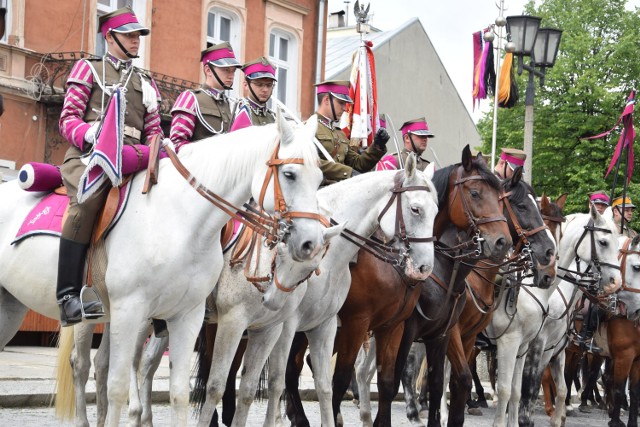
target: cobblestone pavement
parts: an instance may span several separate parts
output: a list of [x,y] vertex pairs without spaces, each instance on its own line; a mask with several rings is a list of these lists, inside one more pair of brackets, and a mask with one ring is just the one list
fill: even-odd
[[[50,408],[31,407],[33,408],[20,408],[0,409],[0,426],[6,427],[21,426],[39,426],[43,427],[68,426],[73,424],[61,424],[55,419],[54,410]],[[589,414],[578,413],[575,417],[567,417],[566,427],[600,427],[608,425],[608,418],[604,411],[594,410]],[[266,411],[266,402],[254,402],[246,425],[252,427],[262,425]],[[344,401],[342,409],[346,427],[352,427],[361,426],[356,406],[350,402]],[[405,417],[404,402],[394,402],[392,409],[392,426],[397,427],[406,427],[413,426]],[[168,404],[154,405],[154,423],[156,427],[170,426],[170,412]],[[465,426],[475,427],[492,425],[494,412],[493,408],[485,409],[482,417],[466,416]],[[305,409],[310,421],[310,426],[320,426],[320,416],[317,402],[304,402]],[[534,418],[535,425],[540,426],[548,425],[548,419],[540,407]],[[90,424],[95,425],[95,404],[88,407]],[[196,419],[189,419],[189,426],[196,426]],[[123,416],[120,426],[126,426],[126,421]],[[626,416],[622,419],[626,421]]]

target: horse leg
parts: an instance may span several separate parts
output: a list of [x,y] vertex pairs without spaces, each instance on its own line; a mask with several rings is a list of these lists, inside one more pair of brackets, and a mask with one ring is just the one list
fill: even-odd
[[[497,362],[499,367],[497,374],[497,394],[498,400],[494,420],[494,427],[503,427],[507,425],[507,407],[511,399],[512,387],[514,379],[514,371],[516,367],[516,360],[517,352],[520,347],[520,340],[516,334],[506,334],[499,338],[497,348]],[[520,390],[517,394],[520,395]]]
[[634,357],[634,349],[629,349],[618,352],[614,356],[612,353],[612,375],[613,383],[612,381],[613,400],[614,398],[613,408],[610,412],[610,418],[609,427],[623,427],[624,423],[620,419],[620,413],[622,404],[626,397],[626,389],[627,379],[631,370],[632,364]]
[[169,343],[169,337],[167,336],[161,338],[157,338],[154,333],[149,339],[146,345],[141,359],[139,372],[140,378],[140,397],[142,409],[141,418],[142,426],[147,427],[153,426],[152,404],[152,393],[153,377],[159,366],[165,351]]
[[89,376],[91,365],[91,354],[90,354],[93,336],[96,325],[94,324],[81,323],[74,326],[74,349],[71,359],[75,392],[76,412],[76,427],[89,427],[89,422],[87,417],[86,398],[86,387]]
[[[332,399],[332,392],[331,361],[337,326],[337,316],[332,316],[310,331],[306,331],[307,338],[309,342],[309,352],[314,369],[313,379],[320,406],[321,424],[326,427],[332,427],[336,424],[333,416]],[[354,355],[349,367],[349,379],[352,372],[355,355]]]
[[[464,413],[467,401],[471,398],[472,374],[466,357],[465,350],[457,323],[450,331],[451,336],[447,350],[447,355],[451,365],[451,379],[448,383],[450,388],[450,409],[448,412],[448,426],[462,426],[464,423]],[[474,408],[481,413],[474,412],[473,415],[483,415],[479,408]],[[466,343],[467,349],[472,343]],[[441,411],[447,410],[441,405]]]
[[[546,368],[543,364],[544,347],[545,343],[542,340],[536,339],[529,343],[529,347],[527,351],[526,357],[523,357],[524,361],[522,371],[519,376],[521,379],[521,386],[519,390],[521,397],[519,404],[519,425],[528,427],[533,426],[533,412],[537,403],[541,380],[542,372]],[[514,371],[514,378],[518,373]]]
[[471,371],[474,387],[476,391],[477,398],[475,402],[479,408],[488,408],[487,399],[486,401],[485,391],[477,371],[477,358],[481,352],[474,347],[472,353],[471,362],[469,363],[469,367]]
[[[370,373],[376,369],[376,343],[374,338],[369,341],[369,348],[366,352],[363,346],[360,350],[356,362],[356,378],[358,385],[357,385],[359,392],[359,402],[360,418],[364,426],[365,424],[364,420],[372,420],[371,412],[370,389],[372,376]],[[371,423],[366,425],[373,425]]]
[[[333,377],[332,402],[332,406],[334,421],[338,417],[342,400],[346,392],[351,381],[353,369],[358,352],[367,336],[367,325],[359,319],[352,318],[348,321],[343,321],[340,330],[337,332],[333,351],[336,355],[336,359]],[[371,418],[367,419],[361,419],[364,425],[371,425]],[[360,394],[366,394],[366,390],[360,390]]]
[[[246,328],[246,324],[238,320],[242,318],[240,315],[235,316],[229,312],[229,319],[235,319],[235,321],[227,321],[218,324],[213,345],[213,351],[207,383],[206,400],[200,413],[198,427],[208,427],[213,417],[216,407],[222,398],[225,390],[231,366],[243,333]],[[210,348],[212,344],[208,343]]]
[[284,426],[280,410],[280,399],[285,388],[285,374],[289,353],[294,351],[294,346],[302,346],[303,342],[306,349],[306,338],[303,333],[298,336],[298,342],[294,341],[296,325],[294,322],[285,322],[280,336],[270,354],[268,368],[268,386],[269,392],[267,412],[265,418],[264,427]]
[[143,351],[144,351],[144,343],[152,332],[148,323],[143,323],[138,331],[134,356],[130,372],[129,403],[129,410],[128,414],[129,418],[129,427],[140,426],[141,424],[142,404],[139,392],[138,372]]
[[17,300],[16,298],[3,288],[0,288],[0,351],[3,351],[6,345],[18,331],[28,311],[28,307]]
[[430,342],[425,343],[427,358],[427,362],[429,366],[428,380],[429,384],[429,410],[428,427],[436,427],[441,425],[441,413],[440,406],[442,394],[444,393],[444,379],[443,374],[444,366],[444,362],[448,345],[448,337],[428,341]]
[[[544,402],[545,413],[549,416],[553,416],[554,411],[555,391],[555,384],[552,377],[551,370],[548,365],[543,372],[542,383]],[[523,398],[524,401],[524,395]]]
[[112,306],[110,330],[110,342],[109,367],[107,387],[108,401],[109,401],[106,422],[107,427],[118,427],[122,408],[126,404],[130,383],[130,374],[131,364],[134,358],[136,341],[129,339],[132,326],[136,328],[145,322],[146,315],[133,297],[119,305],[112,301]]
[[637,427],[638,409],[640,393],[640,364],[635,360],[632,366],[631,373],[629,381],[630,381],[630,409],[629,411],[627,427]]
[[[240,341],[233,360],[227,379],[225,390],[222,399],[222,423],[225,425],[230,425],[233,421],[236,410],[236,381],[237,373],[240,368],[247,346],[247,340],[244,336]],[[274,344],[277,339],[277,334],[273,339]],[[265,362],[267,357],[270,351],[265,354]]]
[[561,352],[551,359],[551,369],[555,382],[556,388],[555,411],[551,420],[551,427],[557,427],[564,426],[566,419],[566,415],[565,398],[568,393],[568,388],[564,381],[565,356],[565,352]]
[[238,397],[238,405],[231,426],[245,426],[247,421],[250,407],[253,402],[260,378],[261,372],[274,345],[282,330],[282,324],[279,323],[258,331],[249,331],[249,337],[244,354],[244,358],[245,362],[243,368]]
[[394,398],[398,391],[395,386],[396,362],[398,353],[404,330],[404,322],[399,322],[395,326],[384,329],[376,333],[376,342],[377,344],[376,353],[378,369],[378,375],[379,407],[375,422],[375,426],[391,426],[391,406]]
[[423,358],[418,356],[424,355],[424,351],[419,350],[424,348],[423,343],[413,343],[406,361],[402,376],[402,384],[403,388],[407,419],[413,424],[417,425],[422,423],[419,418],[419,411],[417,405],[416,387],[418,371]]
[[110,323],[104,324],[104,329],[99,347],[94,357],[94,364],[96,388],[97,423],[98,427],[104,426],[106,422],[108,403],[107,382],[109,365],[110,331]]

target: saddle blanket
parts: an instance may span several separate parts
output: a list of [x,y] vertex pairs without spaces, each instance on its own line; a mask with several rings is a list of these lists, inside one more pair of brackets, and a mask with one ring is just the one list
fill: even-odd
[[[245,225],[239,221],[233,219],[226,223],[221,233],[221,242],[223,253],[225,253],[229,250],[234,246],[245,227]],[[233,224],[233,230],[230,234],[225,230]],[[227,237],[227,239],[224,238]]]
[[[38,235],[47,235],[60,236],[62,231],[62,222],[69,203],[69,196],[55,193],[50,193],[43,197],[30,212],[26,216],[14,239],[11,244],[15,244],[28,237]],[[120,187],[120,195],[116,212],[114,217],[104,234],[105,235],[113,228],[120,218],[126,206],[130,192],[130,182]]]

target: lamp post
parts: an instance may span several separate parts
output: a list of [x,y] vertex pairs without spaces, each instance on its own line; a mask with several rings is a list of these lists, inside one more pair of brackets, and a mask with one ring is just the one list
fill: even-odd
[[[529,184],[532,180],[533,170],[532,166],[533,150],[533,109],[535,94],[535,88],[534,77],[538,75],[540,84],[543,87],[546,69],[554,66],[562,32],[561,30],[540,27],[541,18],[533,16],[521,15],[523,16],[507,16],[507,31],[510,35],[512,41],[515,45],[514,55],[518,57],[518,75],[522,74],[523,69],[529,72],[529,76],[525,96],[524,150],[526,154],[525,169],[526,173],[525,178]],[[524,64],[524,57],[530,57],[530,64]]]

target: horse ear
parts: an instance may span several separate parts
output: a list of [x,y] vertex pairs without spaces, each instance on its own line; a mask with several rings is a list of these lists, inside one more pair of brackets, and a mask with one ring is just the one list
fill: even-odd
[[639,234],[634,237],[633,238],[631,243],[631,247],[636,247],[640,242],[640,234]]
[[429,180],[432,180],[435,173],[436,168],[435,163],[429,163],[423,172]]
[[541,197],[540,206],[541,206],[541,210],[544,210],[549,209],[551,203],[549,199],[544,192]]
[[522,178],[523,168],[520,166],[515,169],[511,178],[512,186],[514,186],[518,184]]
[[563,193],[563,194],[559,196],[555,203],[561,210],[564,209],[565,204],[568,196],[568,193]]
[[317,132],[318,122],[316,113],[307,120],[305,124],[305,128],[310,137],[314,139]]
[[409,180],[413,178],[415,174],[416,168],[416,158],[414,154],[410,153],[407,157],[407,159],[405,165],[405,180]]
[[590,203],[590,213],[591,217],[594,221],[595,222],[599,222],[602,218],[601,216],[595,207],[596,206],[592,203]]
[[329,228],[327,228],[322,231],[323,235],[324,242],[326,243],[336,236],[340,235],[344,230],[346,227],[348,221],[336,225]]
[[462,161],[461,163],[463,167],[466,172],[470,172],[472,168],[472,162],[473,158],[469,145],[467,144],[464,148],[462,152]]
[[278,132],[280,136],[280,141],[281,145],[286,145],[294,140],[294,135],[293,130],[291,126],[286,119],[284,114],[279,106],[276,110],[276,120]]

